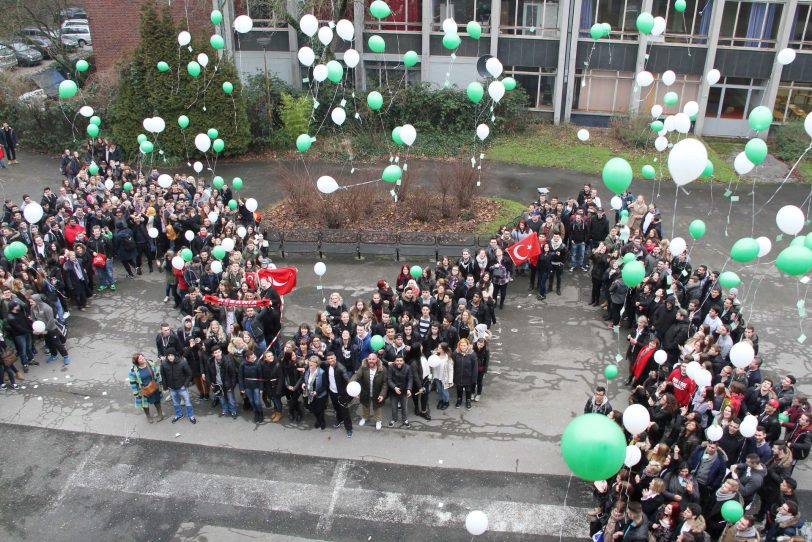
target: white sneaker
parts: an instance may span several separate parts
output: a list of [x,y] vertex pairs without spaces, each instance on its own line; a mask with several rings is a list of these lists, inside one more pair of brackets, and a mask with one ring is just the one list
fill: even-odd
[[64,311],[63,314],[63,319],[67,320],[70,316],[70,312],[68,311]]
[[365,418],[361,418],[358,423],[359,426],[364,426],[366,422],[366,420]]
[[480,398],[480,395],[478,394],[474,397],[474,401],[477,402],[479,402]]
[[382,426],[382,422],[381,421],[377,421],[376,424],[376,430],[381,430]]
[[167,303],[169,300],[169,296],[165,296],[163,300],[164,303]]

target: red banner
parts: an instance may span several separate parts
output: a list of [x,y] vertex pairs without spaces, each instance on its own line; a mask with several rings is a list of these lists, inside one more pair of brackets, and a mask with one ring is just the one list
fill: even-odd
[[297,272],[297,268],[279,268],[275,269],[262,269],[258,270],[259,279],[267,279],[271,281],[273,287],[276,289],[280,296],[285,295],[292,291],[296,286]]
[[537,259],[541,252],[541,248],[539,242],[536,232],[533,232],[524,239],[506,248],[506,251],[513,261],[515,265],[520,265],[529,260],[531,264],[536,265]]
[[263,307],[268,306],[272,303],[270,299],[241,300],[228,298],[219,297],[211,295],[204,295],[204,302],[208,304],[215,304],[226,307],[237,307],[241,308],[250,307]]

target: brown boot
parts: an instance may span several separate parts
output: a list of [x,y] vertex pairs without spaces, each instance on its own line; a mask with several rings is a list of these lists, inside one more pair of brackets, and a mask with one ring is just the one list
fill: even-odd
[[164,415],[162,411],[162,405],[159,403],[155,404],[158,414],[156,422],[160,422],[164,420]]
[[149,423],[151,424],[154,423],[153,417],[150,415],[149,411],[149,407],[147,406],[148,407],[143,407],[143,410]]
[[271,416],[271,420],[273,423],[277,423],[283,418],[283,414],[279,411],[275,411]]

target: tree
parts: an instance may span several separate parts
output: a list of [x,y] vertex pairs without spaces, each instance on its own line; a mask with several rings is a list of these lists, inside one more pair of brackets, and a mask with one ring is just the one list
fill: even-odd
[[15,35],[24,28],[35,28],[51,42],[48,48],[49,56],[54,60],[63,74],[75,74],[74,61],[70,56],[70,52],[60,38],[61,12],[73,4],[68,0],[14,0],[16,7],[3,10],[2,22],[0,29],[5,35]]
[[[134,153],[138,150],[137,136],[142,133],[155,141],[155,152],[163,151],[165,157],[185,158],[198,153],[193,143],[196,134],[215,128],[225,143],[223,154],[239,154],[246,150],[250,142],[250,128],[242,95],[242,87],[235,67],[226,55],[221,56],[205,41],[193,41],[190,47],[179,47],[177,40],[180,30],[166,4],[159,13],[153,2],[145,2],[142,7],[140,26],[140,41],[129,64],[122,67],[118,96],[113,106],[110,120],[115,140],[121,144],[126,151]],[[156,137],[143,130],[143,120],[155,116],[164,118],[166,129]],[[210,61],[197,78],[187,72],[189,62],[197,62],[199,54],[206,54]],[[181,114],[189,118],[189,126],[184,131],[180,128],[177,121]],[[157,68],[158,62],[166,62],[171,69],[162,72]],[[226,81],[234,87],[230,96],[222,88]]]

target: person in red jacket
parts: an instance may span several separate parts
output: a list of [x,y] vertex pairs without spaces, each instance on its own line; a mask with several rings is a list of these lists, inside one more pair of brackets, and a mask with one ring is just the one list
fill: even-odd
[[668,377],[667,382],[672,384],[674,389],[673,392],[680,406],[687,406],[690,402],[697,388],[697,384],[687,375],[686,364],[681,364],[671,372]]
[[72,249],[78,233],[81,232],[85,232],[85,228],[78,224],[77,220],[73,217],[69,217],[66,225],[64,231],[65,238],[68,248]]

